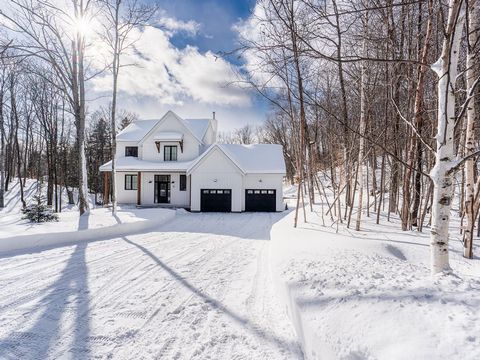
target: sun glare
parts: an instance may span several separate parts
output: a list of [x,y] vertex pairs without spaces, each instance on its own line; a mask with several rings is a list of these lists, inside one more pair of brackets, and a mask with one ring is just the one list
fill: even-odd
[[83,37],[87,37],[92,31],[92,25],[90,20],[84,17],[80,17],[76,19],[73,25],[74,31],[77,35],[77,33]]

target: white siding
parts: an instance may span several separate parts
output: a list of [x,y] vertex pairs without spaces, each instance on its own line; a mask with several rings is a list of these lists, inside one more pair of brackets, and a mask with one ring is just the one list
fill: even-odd
[[142,205],[155,205],[154,192],[154,188],[155,184],[154,181],[155,175],[170,175],[171,187],[170,201],[170,205],[180,207],[189,207],[190,197],[189,199],[190,184],[187,176],[187,187],[186,191],[180,191],[180,173],[173,173],[151,172],[142,172],[142,180],[141,199]]
[[136,204],[137,200],[137,190],[125,190],[125,175],[137,175],[137,172],[116,172],[117,198],[117,202],[120,204]]
[[[247,174],[244,179],[244,189],[276,189],[276,211],[284,211],[283,194],[283,188],[282,184],[283,180],[283,175],[275,174]],[[242,201],[243,206],[242,211],[246,210],[245,209],[245,190],[242,193],[243,198]]]
[[[117,141],[116,154],[116,158],[123,157],[125,157],[125,147],[130,146],[138,146],[137,142],[133,142],[129,141],[130,142],[119,141],[118,143]],[[140,147],[138,147],[138,153],[139,159],[141,156],[140,151]]]
[[200,211],[200,189],[232,189],[232,211],[236,212],[240,212],[244,207],[242,199],[243,187],[243,176],[239,169],[228,159],[224,153],[217,149],[215,149],[206,156],[200,163],[191,175],[191,211]]

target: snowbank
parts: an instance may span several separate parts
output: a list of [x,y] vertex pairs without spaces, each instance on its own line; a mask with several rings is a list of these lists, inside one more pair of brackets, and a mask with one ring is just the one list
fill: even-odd
[[[88,225],[88,218],[97,219],[101,216],[98,211],[93,211],[88,215],[79,217],[78,226],[78,230],[74,231],[63,231],[51,232],[48,225],[57,224],[57,230],[71,226],[71,222],[64,224],[53,223],[43,224],[35,224],[37,230],[45,230],[29,235],[23,235],[11,237],[0,238],[0,255],[12,252],[16,253],[25,250],[31,251],[56,246],[61,246],[79,242],[104,240],[132,234],[140,233],[159,226],[172,219],[175,215],[175,211],[167,209],[144,209],[146,210],[155,210],[155,216],[149,220],[141,217],[133,218],[130,213],[119,211],[116,216],[112,216],[110,212],[106,214],[119,222],[115,225],[93,228]],[[126,217],[129,221],[122,222],[121,217]],[[145,210],[138,210],[139,213]],[[42,225],[48,226],[41,228]],[[22,224],[16,226],[22,227]],[[83,226],[84,230],[81,230]]]
[[356,232],[344,229],[335,235],[333,228],[320,225],[321,219],[315,214],[310,214],[308,223],[299,225],[298,229],[293,229],[293,212],[272,227],[271,261],[274,281],[289,316],[293,322],[307,359],[480,359],[480,260],[463,260],[459,240],[452,239],[452,266],[456,273],[452,276],[432,278],[429,274],[429,258],[428,235],[415,232],[400,232],[398,223],[388,223],[384,218],[379,226],[368,218],[364,225],[364,231]]
[[[22,218],[21,207],[18,182],[14,182],[6,195],[6,207],[0,210],[0,254],[23,251],[63,245],[85,241],[93,241],[107,239],[142,232],[162,224],[176,216],[174,210],[153,208],[147,209],[138,209],[134,207],[120,207],[114,217],[111,213],[111,209],[102,207],[94,208],[87,214],[80,216],[75,206],[68,206],[65,198],[63,202],[62,212],[58,214],[60,221],[36,224]],[[28,202],[37,191],[37,181],[28,179],[25,188],[25,196]]]

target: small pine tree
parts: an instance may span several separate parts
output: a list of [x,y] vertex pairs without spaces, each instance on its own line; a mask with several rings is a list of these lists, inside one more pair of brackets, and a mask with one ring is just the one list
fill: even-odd
[[27,219],[31,222],[39,223],[44,222],[58,221],[58,215],[53,212],[52,208],[45,204],[45,198],[38,194],[33,197],[33,202],[26,207],[22,209],[22,213],[24,214],[23,219]]

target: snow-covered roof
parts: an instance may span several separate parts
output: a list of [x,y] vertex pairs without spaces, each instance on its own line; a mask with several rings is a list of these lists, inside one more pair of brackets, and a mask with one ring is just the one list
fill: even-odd
[[[193,161],[179,162],[175,161],[169,162],[155,162],[140,160],[135,157],[121,157],[116,160],[115,166],[117,171],[186,171],[191,165]],[[111,171],[111,161],[110,161],[100,166],[99,171]]]
[[285,164],[282,147],[281,145],[271,144],[254,144],[250,145],[228,144],[218,144],[220,148],[242,168],[245,173],[286,173],[286,169]]
[[286,174],[286,169],[283,154],[282,146],[274,144],[254,144],[250,145],[230,144],[213,144],[198,158],[194,161],[188,169],[188,173],[190,173],[196,165],[212,151],[216,148],[220,149],[226,156],[230,158],[235,165],[242,170],[245,174],[252,173]]
[[189,127],[190,130],[194,133],[197,138],[202,139],[207,131],[210,120],[211,119],[184,119],[185,124]]
[[183,138],[183,134],[178,132],[159,132],[154,135],[154,140],[165,141],[181,141]]
[[[130,124],[117,135],[117,141],[141,141],[155,126],[158,123],[170,113],[177,117],[200,142],[203,139],[210,123],[211,119],[182,119],[169,110],[162,119],[138,120],[135,121]],[[166,134],[165,132],[160,134]],[[171,141],[177,141],[176,139]]]
[[159,120],[136,120],[130,124],[120,132],[116,136],[117,141],[138,141],[144,137],[150,130]]

